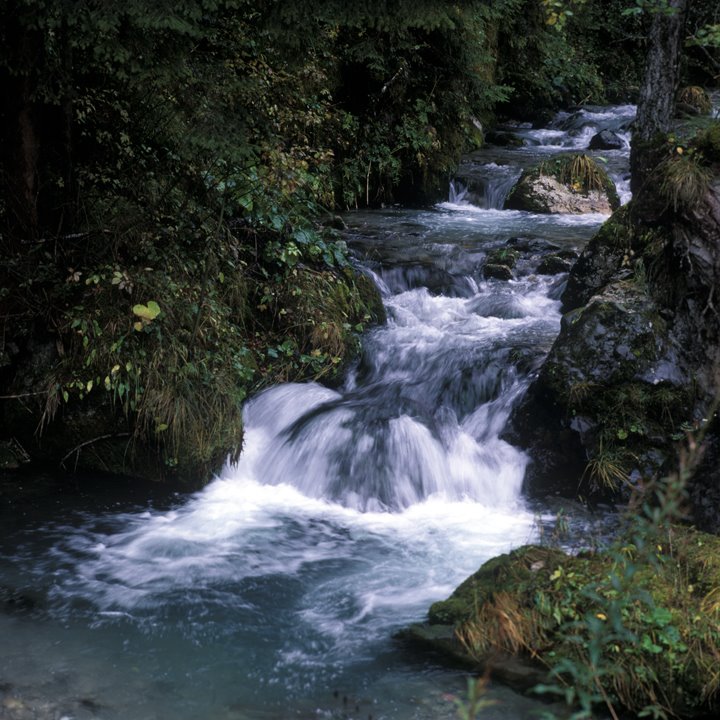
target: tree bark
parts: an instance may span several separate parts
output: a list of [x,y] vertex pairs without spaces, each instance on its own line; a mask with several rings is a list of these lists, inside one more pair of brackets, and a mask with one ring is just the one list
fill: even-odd
[[631,151],[631,189],[635,195],[642,188],[655,164],[654,146],[658,136],[669,132],[675,112],[675,98],[679,80],[683,33],[687,8],[691,0],[668,0],[668,12],[656,11],[652,20],[648,41],[649,46],[643,81],[641,85]]
[[15,15],[10,15],[6,32],[6,46],[7,66],[0,75],[0,87],[5,103],[0,130],[3,136],[0,151],[2,162],[2,188],[7,205],[10,241],[15,244],[36,239],[38,235],[37,177],[40,148],[40,140],[37,123],[37,108],[35,98],[35,79],[32,68],[42,55],[42,43],[38,31],[23,27]]

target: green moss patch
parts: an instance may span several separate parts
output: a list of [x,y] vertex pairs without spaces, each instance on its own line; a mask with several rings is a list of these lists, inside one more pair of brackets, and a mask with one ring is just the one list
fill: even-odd
[[652,707],[665,714],[685,716],[716,710],[720,696],[720,676],[717,672],[720,648],[720,538],[683,527],[669,526],[656,535],[642,537],[651,546],[640,548],[637,537],[620,542],[605,553],[584,553],[573,557],[551,548],[527,546],[487,562],[446,600],[430,608],[429,623],[453,623],[463,650],[481,666],[498,653],[539,661],[568,682],[580,682],[578,667],[589,668],[589,690],[635,712]]

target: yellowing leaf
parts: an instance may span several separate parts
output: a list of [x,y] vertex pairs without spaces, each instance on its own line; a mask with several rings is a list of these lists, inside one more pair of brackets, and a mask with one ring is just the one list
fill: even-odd
[[133,307],[133,313],[146,322],[150,322],[156,318],[161,312],[161,310],[157,302],[151,300],[146,305],[138,304]]

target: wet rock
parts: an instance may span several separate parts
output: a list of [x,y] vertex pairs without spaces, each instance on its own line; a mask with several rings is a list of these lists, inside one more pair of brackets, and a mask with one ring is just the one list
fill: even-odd
[[593,213],[609,214],[620,205],[619,198],[613,182],[604,170],[589,156],[582,154],[557,156],[523,172],[507,199],[505,204],[507,208],[545,214],[560,213],[578,214]]
[[[579,493],[602,498],[621,490],[633,467],[648,475],[656,474],[670,455],[672,446],[665,441],[673,430],[671,414],[681,417],[689,412],[688,396],[691,379],[678,360],[676,349],[667,336],[667,325],[658,313],[656,303],[632,282],[622,281],[609,285],[586,304],[563,317],[560,333],[537,377],[514,416],[514,425],[534,459],[526,477],[526,489],[531,494],[541,496],[548,492],[572,495]],[[588,465],[588,457],[602,458],[606,466]]]
[[503,264],[486,264],[483,268],[483,276],[487,279],[509,280],[513,279],[513,273],[511,268]]
[[341,231],[345,231],[348,229],[347,225],[342,217],[338,215],[330,215],[327,219],[323,221],[323,227],[329,228]]
[[548,240],[541,238],[530,238],[517,237],[509,239],[506,243],[508,247],[524,252],[533,253],[560,252],[560,246]]
[[[546,680],[547,671],[566,658],[578,663],[577,648],[604,630],[592,627],[585,617],[607,622],[611,607],[617,607],[617,587],[630,584],[625,573],[632,572],[632,586],[622,592],[644,598],[652,613],[624,612],[622,622],[627,633],[647,636],[648,622],[668,629],[668,653],[653,643],[636,643],[621,656],[602,655],[601,662],[622,678],[643,678],[643,683],[615,683],[612,677],[602,677],[618,696],[618,704],[636,712],[662,692],[663,701],[674,716],[689,717],[710,712],[716,707],[717,695],[703,691],[715,664],[712,658],[720,643],[715,619],[702,610],[708,596],[720,581],[720,539],[685,527],[664,528],[662,537],[672,536],[672,549],[659,542],[650,542],[645,552],[653,557],[644,567],[633,566],[635,559],[617,563],[631,547],[633,558],[639,553],[637,538],[619,539],[609,554],[584,552],[573,556],[551,547],[528,545],[490,560],[463,582],[448,599],[431,605],[427,623],[409,628],[401,637],[465,664],[473,662],[477,670],[486,671],[518,690],[529,689]],[[641,603],[624,598],[628,608]]]
[[554,275],[567,272],[572,268],[572,262],[558,255],[548,255],[542,259],[537,268],[537,273],[545,275]]
[[489,252],[486,259],[486,264],[493,265],[504,265],[511,269],[514,268],[521,254],[515,249],[508,247],[500,247]]
[[624,145],[623,140],[615,133],[609,130],[602,130],[591,138],[588,148],[594,150],[616,150],[623,149]]
[[490,131],[486,134],[485,139],[487,143],[500,147],[513,147],[522,145],[522,139],[510,131],[496,130]]
[[39,600],[33,597],[29,594],[10,587],[0,585],[0,612],[13,615],[25,615],[34,613],[40,606]]
[[535,177],[528,177],[522,178],[512,191],[506,202],[506,207],[510,209],[523,210],[543,214],[565,213],[574,214],[599,213],[609,215],[612,211],[611,202],[606,193],[594,189],[585,194],[575,192],[554,178],[542,175]]
[[570,272],[566,289],[562,297],[563,311],[567,312],[586,304],[594,294],[607,284],[622,265],[630,248],[631,240],[631,233],[627,225],[629,218],[629,210],[627,206],[619,210],[607,221],[590,241]]
[[[571,270],[562,299],[564,314],[559,335],[521,404],[514,410],[507,439],[528,449],[533,460],[526,475],[526,490],[535,495],[559,494],[603,500],[626,496],[639,478],[648,478],[676,470],[677,441],[684,436],[684,429],[706,416],[717,395],[717,369],[720,365],[720,324],[711,310],[720,280],[720,180],[714,181],[700,206],[659,219],[646,220],[634,202],[617,212],[593,238]],[[704,527],[720,530],[720,479],[713,461],[700,466],[689,488],[695,507],[695,520]],[[715,448],[718,428],[708,430],[708,445]],[[713,497],[713,509],[705,501]]]

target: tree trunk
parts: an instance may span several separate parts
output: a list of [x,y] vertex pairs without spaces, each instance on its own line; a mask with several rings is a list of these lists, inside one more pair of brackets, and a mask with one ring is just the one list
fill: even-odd
[[2,188],[7,205],[10,242],[16,243],[35,240],[38,235],[37,174],[40,149],[35,94],[35,79],[32,68],[42,56],[41,38],[37,30],[24,28],[12,14],[8,20],[6,56],[10,59],[0,75],[0,89],[3,95],[5,106],[0,130],[3,136],[0,151],[2,159]]
[[641,85],[631,151],[631,189],[635,195],[643,186],[655,164],[655,148],[658,135],[668,133],[675,111],[675,99],[679,78],[681,53],[687,6],[691,0],[668,0],[668,12],[658,11],[654,14],[648,39],[648,53],[643,81]]

